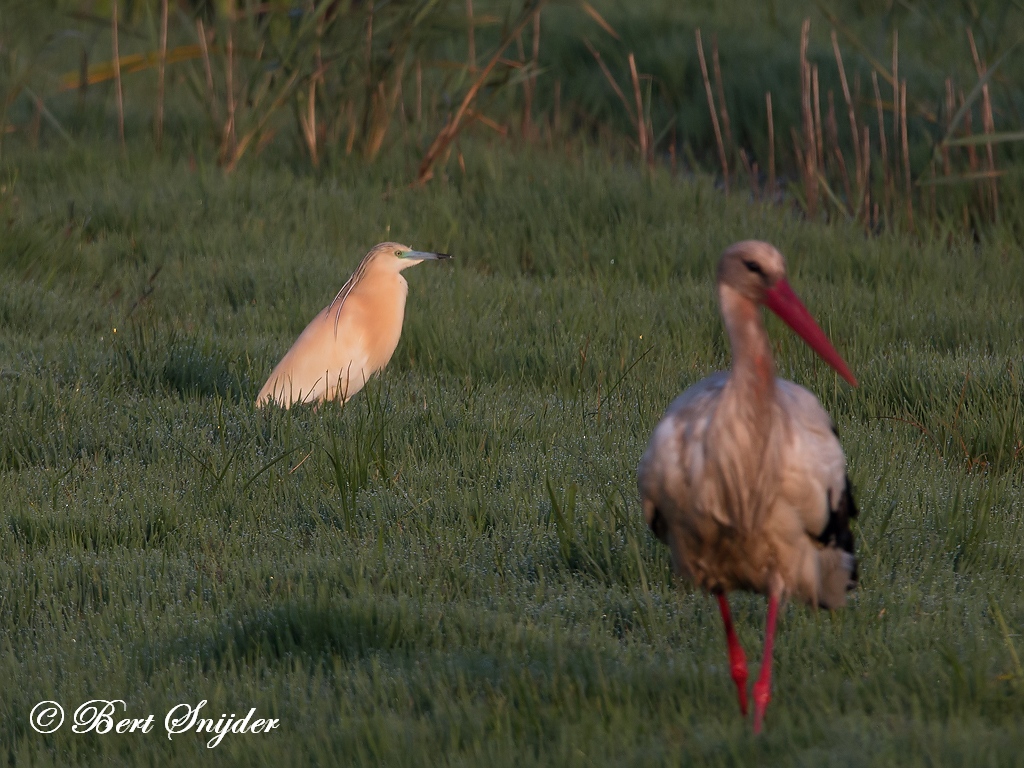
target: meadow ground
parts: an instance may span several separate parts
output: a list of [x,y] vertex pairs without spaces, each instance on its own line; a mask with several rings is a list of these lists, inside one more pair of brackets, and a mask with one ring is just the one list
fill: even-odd
[[[591,135],[530,141],[473,131],[460,138],[454,159],[424,188],[411,188],[424,143],[389,141],[373,162],[335,152],[313,171],[298,145],[280,141],[226,175],[200,118],[169,112],[165,153],[152,151],[149,104],[130,90],[126,150],[116,140],[109,83],[56,115],[69,139],[44,122],[33,138],[31,101],[11,102],[17,132],[4,138],[0,180],[0,751],[10,765],[614,765],[1024,765],[1024,412],[1024,265],[1019,244],[1024,218],[1011,152],[1004,156],[999,215],[983,229],[940,218],[911,234],[886,226],[867,236],[861,222],[807,220],[794,204],[767,205],[700,175],[639,166]],[[731,241],[768,239],[787,255],[792,284],[862,382],[852,390],[776,319],[767,319],[780,374],[814,390],[838,424],[861,512],[855,527],[862,580],[848,608],[832,614],[790,605],[781,612],[774,691],[764,734],[755,739],[739,713],[714,600],[671,577],[667,551],[645,530],[634,475],[651,430],[677,392],[730,362],[712,283],[717,256]],[[258,411],[252,401],[271,369],[311,317],[329,301],[370,246],[387,238],[455,254],[456,260],[406,271],[410,287],[404,334],[389,368],[346,406]],[[202,716],[248,712],[281,720],[268,734],[229,734],[211,750],[208,734],[166,735],[163,718],[174,706],[207,700]],[[121,700],[116,717],[155,718],[150,733],[73,733],[74,709],[91,699]],[[733,611],[755,675],[764,625],[764,599],[737,594]],[[62,703],[68,720],[50,736],[32,730],[28,714],[43,699]]]

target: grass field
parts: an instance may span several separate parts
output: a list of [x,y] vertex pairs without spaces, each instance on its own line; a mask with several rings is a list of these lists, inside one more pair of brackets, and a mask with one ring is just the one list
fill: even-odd
[[[2,540],[3,718],[9,755],[34,763],[191,761],[206,750],[198,736],[35,734],[25,718],[35,701],[123,698],[134,716],[205,698],[216,711],[256,708],[283,720],[280,734],[227,738],[217,751],[240,762],[551,763],[701,760],[708,762],[960,763],[984,754],[1001,766],[1019,759],[1023,680],[993,609],[998,607],[1014,637],[1024,622],[1020,488],[1021,263],[1010,243],[921,245],[896,237],[865,241],[853,231],[816,226],[716,193],[705,180],[647,179],[597,157],[515,156],[488,146],[479,172],[445,188],[383,195],[387,181],[344,167],[320,180],[260,169],[233,177],[134,157],[113,168],[104,155],[27,155],[7,200],[2,350],[5,527]],[[779,648],[778,690],[765,738],[752,739],[737,714],[713,601],[671,581],[665,553],[644,530],[634,491],[634,469],[651,428],[674,393],[728,361],[710,278],[719,249],[740,235],[768,238],[789,254],[794,282],[863,381],[858,391],[841,384],[775,324],[781,371],[814,389],[839,422],[861,506],[862,585],[851,608],[833,616],[787,608]],[[453,266],[423,265],[412,272],[406,333],[390,369],[346,408],[258,413],[251,400],[278,356],[354,265],[365,245],[390,236],[456,252]],[[763,601],[739,599],[740,636],[757,653]]]
[[[0,743],[10,765],[299,765],[1024,765],[1024,412],[1024,267],[1017,234],[1024,225],[1011,189],[1004,188],[1004,218],[978,239],[949,226],[919,236],[890,231],[868,238],[855,223],[806,221],[790,209],[723,195],[711,177],[641,170],[586,140],[548,149],[471,134],[459,145],[466,164],[420,190],[406,187],[420,158],[414,148],[390,147],[373,163],[337,156],[315,172],[272,153],[225,175],[204,151],[155,154],[144,132],[122,155],[112,134],[42,144],[7,139],[0,180]],[[763,736],[754,738],[737,710],[717,608],[711,598],[671,578],[667,553],[644,527],[635,487],[635,468],[651,430],[674,394],[730,361],[713,289],[714,264],[725,245],[747,237],[767,238],[787,254],[792,282],[862,383],[851,390],[777,321],[768,320],[780,373],[814,390],[838,423],[861,512],[856,530],[862,582],[849,608],[831,615],[788,605],[781,614],[773,698]],[[404,335],[389,369],[346,406],[257,411],[254,394],[305,323],[331,299],[369,246],[387,238],[456,254],[455,261],[412,269]],[[173,706],[207,700],[203,716],[248,712],[281,720],[268,734],[229,734],[212,750],[196,732],[167,737],[163,717]],[[90,699],[123,699],[116,717],[156,718],[151,733],[72,733],[73,710]],[[733,602],[741,639],[753,660],[760,657],[765,600],[739,594]],[[51,736],[31,730],[28,713],[42,699],[62,703],[69,719]]]

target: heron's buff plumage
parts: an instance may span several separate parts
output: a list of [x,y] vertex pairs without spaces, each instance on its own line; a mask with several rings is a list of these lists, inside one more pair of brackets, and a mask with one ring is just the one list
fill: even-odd
[[363,387],[368,379],[386,366],[396,350],[402,330],[408,285],[400,271],[419,262],[395,257],[395,251],[409,251],[409,247],[394,243],[382,243],[369,252],[332,302],[313,319],[274,369],[257,397],[257,405],[261,406],[273,401],[286,408],[295,403],[328,400],[347,401]]

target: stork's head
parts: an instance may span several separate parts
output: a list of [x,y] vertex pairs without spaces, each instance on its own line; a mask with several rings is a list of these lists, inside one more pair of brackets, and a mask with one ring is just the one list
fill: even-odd
[[380,266],[386,266],[397,272],[420,263],[425,260],[440,260],[452,258],[449,254],[414,250],[408,246],[393,242],[385,242],[374,246],[364,259],[368,263],[372,262]]
[[784,257],[775,247],[765,241],[747,240],[730,245],[722,254],[718,267],[717,280],[720,285],[727,285],[755,303],[762,304],[766,303],[766,294],[777,285],[780,280],[785,281],[786,269]]
[[727,286],[754,303],[765,305],[795,332],[825,361],[853,386],[857,386],[857,381],[846,364],[788,283],[786,276],[785,260],[780,252],[773,246],[763,241],[749,240],[733,244],[725,250],[719,262],[717,278],[720,287]]

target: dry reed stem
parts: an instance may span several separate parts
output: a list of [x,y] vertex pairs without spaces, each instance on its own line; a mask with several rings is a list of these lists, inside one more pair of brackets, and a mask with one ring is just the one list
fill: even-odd
[[860,216],[863,211],[865,229],[870,228],[870,202],[871,196],[869,183],[870,177],[870,129],[865,123],[860,134],[862,142],[861,153],[862,166],[860,170],[860,176],[865,180],[860,190],[856,208],[854,212],[855,218]]
[[752,197],[756,199],[760,197],[760,190],[758,186],[758,182],[756,177],[757,173],[757,162],[751,163],[744,149],[739,148],[737,152],[738,157],[750,184]]
[[374,1],[370,0],[368,4],[367,27],[365,54],[365,66],[366,72],[365,95],[362,123],[362,132],[364,136],[367,131],[376,88],[373,75],[373,60],[372,56],[374,11]]
[[586,46],[599,65],[602,72],[626,110],[628,116],[636,128],[638,122],[637,118],[633,113],[633,108],[630,104],[599,53],[585,36],[583,40]]
[[818,169],[824,169],[825,165],[824,156],[824,148],[822,124],[820,105],[819,82],[818,69],[817,65],[813,65],[811,69],[811,77],[813,97],[815,136],[815,140],[814,144],[817,154],[816,161]]
[[[528,140],[529,138],[529,115],[534,109],[534,94],[530,93],[529,82],[529,75],[528,74],[522,80],[522,114],[519,119],[519,135]],[[516,40],[516,46],[519,52],[519,59],[516,63],[516,68],[528,73],[529,71],[529,63],[526,59],[526,52],[522,45],[522,34]]]
[[333,120],[327,120],[325,125],[322,131],[322,135],[325,145],[332,146],[337,145],[341,142],[341,138],[344,128],[347,123],[348,109],[351,102],[350,100],[339,97]]
[[713,128],[715,134],[719,157],[723,172],[723,181],[726,195],[729,191],[729,170],[725,148],[716,110],[706,62],[703,49],[700,29],[696,28],[695,33],[696,43],[703,80]]
[[640,87],[638,72],[636,67],[634,54],[630,52],[628,57],[631,79],[633,86],[637,119],[636,123],[639,149],[642,160],[649,163],[653,162],[651,143],[646,120],[644,116],[642,93]]
[[[115,80],[115,63],[113,59],[89,67],[87,52],[83,50],[83,55],[77,68],[59,76],[56,86],[57,93],[78,89],[81,96],[90,85]],[[122,79],[126,75],[158,68],[160,55],[158,45],[155,50],[142,54],[131,54],[119,57]],[[177,46],[167,51],[166,64],[182,62],[201,58],[201,47],[197,44]]]
[[[976,151],[974,144],[970,144],[966,146],[968,158],[968,164],[972,174],[977,173],[979,166]],[[970,110],[965,110],[963,118],[963,129],[964,135],[969,137],[973,135],[973,117]],[[966,101],[964,95],[961,90],[958,94],[961,107],[962,109]]]
[[997,170],[994,172],[986,170],[981,170],[976,172],[967,172],[959,174],[946,178],[937,178],[925,180],[920,180],[916,183],[921,187],[928,186],[934,186],[956,184],[985,180],[1002,177],[1006,174],[1006,170]]
[[541,36],[541,15],[539,7],[534,14],[534,21],[532,45],[533,45],[532,56],[533,71],[530,75],[531,85],[531,89],[535,88],[537,77],[537,72],[539,65],[539,55]]
[[771,91],[766,92],[766,105],[768,132],[768,188],[773,199],[774,199],[776,179],[775,178],[775,143],[774,124]]
[[[324,26],[324,22],[322,18],[317,23],[316,35],[317,39],[314,55],[315,68],[309,79],[309,86],[305,116],[299,108],[298,115],[301,129],[313,167],[318,167],[319,163],[318,140],[319,136],[316,113],[317,83],[323,79],[324,68],[321,43]],[[310,0],[309,11],[312,15],[316,13],[315,3]]]
[[893,116],[894,175],[894,189],[899,177],[899,160],[896,155],[901,144],[900,137],[899,103],[900,85],[898,77],[898,27],[893,32],[892,59]]
[[900,114],[901,136],[904,161],[905,191],[908,221],[910,229],[914,229],[912,191],[907,126],[907,113],[906,108],[907,86],[905,79],[900,87]]
[[823,173],[819,171],[818,176],[818,181],[820,189],[824,191],[826,196],[832,203],[836,210],[848,214],[847,207],[835,192],[831,188]]
[[462,128],[464,119],[479,91],[483,86],[491,72],[501,59],[505,50],[522,31],[532,18],[532,13],[522,15],[512,30],[505,35],[492,57],[471,85],[455,113],[449,119],[428,148],[420,165],[414,185],[421,186],[433,177],[433,168],[442,153],[447,150]]
[[533,131],[532,113],[533,97],[535,92],[539,62],[540,32],[540,8],[534,13],[533,24],[532,51],[530,72],[524,80],[523,86],[524,90],[524,104],[520,129],[521,135],[528,139],[532,137]]
[[585,0],[581,0],[581,6],[586,13],[603,29],[616,40],[621,40],[620,36],[614,28]]
[[880,74],[890,85],[895,81],[881,62],[872,55],[870,48],[866,45],[844,25],[837,15],[821,2],[815,2],[817,7],[826,17],[831,25],[839,30],[840,32],[868,62],[871,66],[872,70]]
[[375,94],[372,124],[369,129],[366,144],[364,148],[364,155],[370,159],[374,158],[379,152],[385,137],[401,91],[401,85],[405,70],[404,65],[405,59],[403,50],[402,55],[395,58],[398,62],[394,69],[393,82],[389,94],[386,89],[384,81],[380,81]]
[[810,19],[805,17],[801,30],[800,56],[801,116],[802,130],[802,142],[795,129],[791,128],[795,153],[803,182],[806,208],[805,213],[810,219],[816,215],[818,202],[818,168],[820,164],[818,160],[820,153],[816,145],[816,139],[814,109],[812,105],[812,90],[816,101],[816,91],[812,84],[812,69],[807,57],[807,52],[809,43]]
[[804,183],[806,192],[807,180],[807,159],[800,136],[797,132],[795,127],[791,125],[790,130],[791,138],[793,142],[794,154],[797,164],[799,174]]
[[468,53],[467,64],[468,68],[471,73],[476,70],[475,22],[474,15],[473,0],[466,0],[467,31],[468,43]]
[[310,78],[305,115],[300,109],[299,115],[300,127],[313,166],[318,167],[319,158],[318,157],[316,114],[315,106],[316,100],[316,86],[317,80],[315,76]]
[[507,137],[509,128],[501,124],[483,114],[472,109],[467,112],[467,117],[478,122],[497,133],[503,138]]
[[[26,85],[23,85],[24,92],[33,102],[37,113],[36,118],[41,124],[41,119],[45,119],[56,132],[70,145],[74,145],[74,141],[69,133],[64,128],[56,117],[46,106],[42,98]],[[12,133],[16,131],[15,127],[11,125],[4,127],[3,114],[0,110],[0,138],[6,133]],[[36,128],[37,134],[36,139],[38,139],[38,127]]]
[[364,135],[363,154],[366,159],[373,159],[379,151],[384,139],[390,119],[391,111],[389,107],[390,100],[383,80],[377,82],[369,112],[370,116]]
[[417,125],[422,123],[422,65],[421,61],[417,56],[416,63],[416,72],[415,76],[416,84],[416,97],[415,113]]
[[560,128],[561,120],[560,114],[561,110],[561,79],[556,79],[554,86],[553,110],[552,123],[552,129],[557,130]]
[[409,122],[404,95],[404,85],[403,80],[400,79],[397,83],[397,96],[396,101],[399,113],[400,120],[403,127],[403,136],[407,137],[408,133],[406,129]]
[[[997,173],[994,156],[994,146],[990,141],[987,145],[989,164],[989,169],[993,175],[992,181],[990,183],[990,192],[993,208],[993,220],[998,219],[999,200],[997,177],[1001,174]],[[983,90],[984,126],[986,134],[991,134],[995,132],[992,104],[989,95],[987,83]]]
[[887,216],[892,211],[892,180],[887,153],[886,133],[884,123],[884,114],[877,74],[873,69],[872,74],[872,81],[875,97],[879,134],[880,150],[883,178],[883,190],[885,209]]
[[806,140],[813,145],[813,119],[811,109],[810,86],[810,66],[806,56],[809,39],[809,33],[810,19],[805,19],[802,26],[800,49],[801,113],[803,134]]
[[81,54],[80,61],[78,89],[80,101],[84,102],[86,97],[89,83],[88,70],[89,72],[88,57],[88,53],[87,49],[83,47]]
[[[928,202],[924,207],[925,211],[933,221],[938,217],[937,208],[936,183],[928,185],[926,192],[922,192],[922,200]],[[936,171],[937,165],[936,158],[933,156],[929,161],[930,178],[933,182],[937,177]],[[918,184],[921,185],[920,178]]]
[[349,124],[349,128],[346,140],[345,148],[346,156],[351,155],[357,135],[358,123],[354,102],[350,101],[347,104],[347,116]]
[[38,95],[32,100],[33,106],[33,114],[30,126],[29,133],[31,137],[31,146],[34,150],[38,148],[41,130],[42,110],[43,109],[42,100]]
[[234,57],[233,30],[233,21],[229,21],[227,34],[225,82],[227,109],[227,116],[222,134],[221,155],[222,163],[229,163],[232,169],[237,161],[235,158],[237,145],[235,119],[236,104],[235,100],[233,79]]
[[163,130],[164,108],[165,74],[167,55],[168,11],[168,0],[161,0],[161,20],[158,67],[158,79],[157,102],[155,124],[155,143],[157,152],[161,152]]
[[115,76],[116,101],[118,112],[118,131],[119,139],[122,149],[125,149],[123,93],[120,68],[118,22],[118,0],[112,0],[112,42]]
[[[989,170],[994,175],[989,184],[989,192],[993,208],[993,220],[998,215],[998,186],[995,171],[994,147],[992,142],[986,142],[986,147]],[[995,133],[994,120],[988,84],[987,81],[982,87],[982,115],[983,133],[990,134]],[[967,34],[976,70],[980,81],[986,74],[986,65],[980,60],[972,30],[967,27]]]
[[825,126],[828,137],[832,145],[832,151],[839,173],[847,203],[847,213],[852,213],[853,199],[849,176],[847,170],[844,157],[840,146],[833,94],[831,90],[827,94],[828,109]]
[[856,184],[859,192],[864,188],[864,180],[861,176],[863,162],[860,155],[861,145],[854,106],[840,50],[836,31],[832,29],[831,38],[835,57],[837,62],[844,99],[846,103],[851,132],[851,136],[854,149],[854,155],[856,174]]
[[206,82],[208,106],[213,124],[220,123],[212,71],[212,67],[206,31],[202,19],[196,19],[196,27],[203,60]]
[[[233,171],[255,137],[263,134],[263,130],[270,118],[281,106],[291,92],[291,88],[299,76],[299,72],[295,70],[275,99],[253,127],[236,142],[234,152],[225,165],[225,172],[229,173]],[[257,150],[266,145],[269,140],[267,136],[263,135],[257,145]]]
[[[955,112],[955,97],[954,86],[952,77],[947,77],[945,81],[945,115],[946,119],[945,134],[949,136],[953,116]],[[942,153],[944,175],[948,177],[951,173],[951,165],[950,150],[945,141],[940,145]]]
[[717,35],[713,34],[712,39],[712,70],[714,77],[716,94],[718,101],[724,140],[726,147],[732,150],[734,146],[731,130],[731,123],[724,94],[723,82],[719,62],[719,58],[717,42]]

